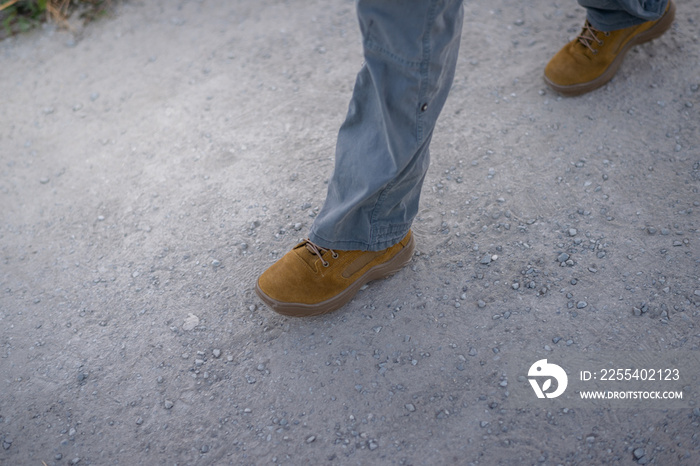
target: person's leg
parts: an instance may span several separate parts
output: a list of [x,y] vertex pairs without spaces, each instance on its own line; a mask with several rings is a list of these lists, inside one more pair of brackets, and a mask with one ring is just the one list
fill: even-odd
[[588,92],[604,85],[614,76],[627,52],[634,46],[659,37],[669,29],[675,17],[675,5],[673,0],[579,0],[579,4],[587,9],[587,19],[580,35],[561,49],[550,61],[545,68],[544,77],[546,83],[555,90],[564,95],[578,95]]
[[323,247],[345,250],[381,250],[393,245],[406,235],[417,212],[422,183],[429,164],[429,145],[435,124],[445,102],[452,83],[458,52],[462,22],[461,0],[399,1],[359,0],[357,8],[362,36],[365,62],[358,75],[346,119],[338,134],[335,167],[329,186],[326,201],[311,229],[310,240]]
[[365,63],[358,75],[346,119],[338,134],[335,169],[329,184],[326,202],[311,228],[310,239],[300,243],[262,274],[256,285],[256,292],[267,305],[278,313],[293,316],[310,316],[332,311],[347,303],[366,282],[391,275],[410,261],[414,246],[410,226],[417,212],[421,187],[429,164],[428,148],[436,121],[445,102],[454,76],[462,26],[462,0],[358,0],[357,9],[362,34]]

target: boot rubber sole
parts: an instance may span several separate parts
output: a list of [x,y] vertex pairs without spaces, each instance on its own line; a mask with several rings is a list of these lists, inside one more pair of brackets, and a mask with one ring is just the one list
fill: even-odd
[[412,234],[408,244],[393,257],[387,261],[371,268],[345,289],[335,296],[327,300],[315,304],[291,303],[278,301],[265,294],[256,282],[255,291],[259,298],[274,311],[282,315],[293,317],[307,317],[325,314],[338,309],[350,301],[363,286],[371,281],[386,278],[396,273],[409,263],[415,248],[414,236]]
[[675,18],[676,7],[673,0],[669,0],[669,6],[666,12],[653,27],[635,36],[625,44],[608,68],[598,77],[588,82],[565,86],[554,83],[544,76],[544,80],[552,89],[565,96],[574,96],[581,95],[601,87],[611,80],[618,70],[627,52],[633,47],[657,38],[664,34],[671,26]]

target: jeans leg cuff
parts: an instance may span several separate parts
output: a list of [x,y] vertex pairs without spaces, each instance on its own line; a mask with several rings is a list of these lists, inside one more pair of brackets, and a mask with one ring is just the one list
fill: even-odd
[[309,234],[309,239],[314,243],[322,247],[341,251],[346,250],[380,251],[388,248],[396,244],[404,238],[410,229],[410,224],[405,224],[380,227],[373,227],[370,241],[347,238],[335,240],[330,240],[321,236],[313,230]]

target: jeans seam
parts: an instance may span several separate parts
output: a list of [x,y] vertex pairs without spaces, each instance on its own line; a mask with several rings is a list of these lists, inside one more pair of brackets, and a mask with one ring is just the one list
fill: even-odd
[[394,53],[368,38],[365,41],[365,48],[369,49],[373,51],[384,55],[401,65],[407,66],[413,68],[418,68],[421,66],[422,62],[413,61],[407,60]]
[[432,51],[430,45],[432,26],[435,20],[436,8],[436,1],[432,1],[426,16],[426,21],[424,26],[425,30],[424,36],[422,41],[423,45],[423,54],[420,66],[420,80],[418,96],[416,107],[416,142],[420,143],[423,137],[423,117],[422,102],[427,94],[427,89],[429,77],[429,70],[430,56]]

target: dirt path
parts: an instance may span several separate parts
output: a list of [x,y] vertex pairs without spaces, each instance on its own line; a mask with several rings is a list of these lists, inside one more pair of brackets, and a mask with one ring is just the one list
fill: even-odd
[[[416,225],[417,252],[411,265],[393,279],[371,284],[345,308],[331,315],[305,320],[283,318],[267,310],[252,292],[255,277],[305,234],[325,196],[335,140],[361,59],[353,1],[155,1],[129,1],[111,18],[92,24],[76,36],[49,28],[0,42],[0,465],[8,464],[521,464],[700,464],[698,378],[686,379],[685,399],[669,408],[659,404],[580,405],[571,388],[561,400],[537,400],[524,377],[536,360],[648,352],[697,351],[700,295],[700,114],[700,3],[678,0],[677,23],[663,38],[633,49],[612,83],[587,96],[565,99],[546,89],[541,76],[546,61],[581,28],[584,12],[573,2],[497,0],[467,3],[461,56],[454,87],[433,139],[431,164]],[[686,359],[684,370],[700,368]]]

